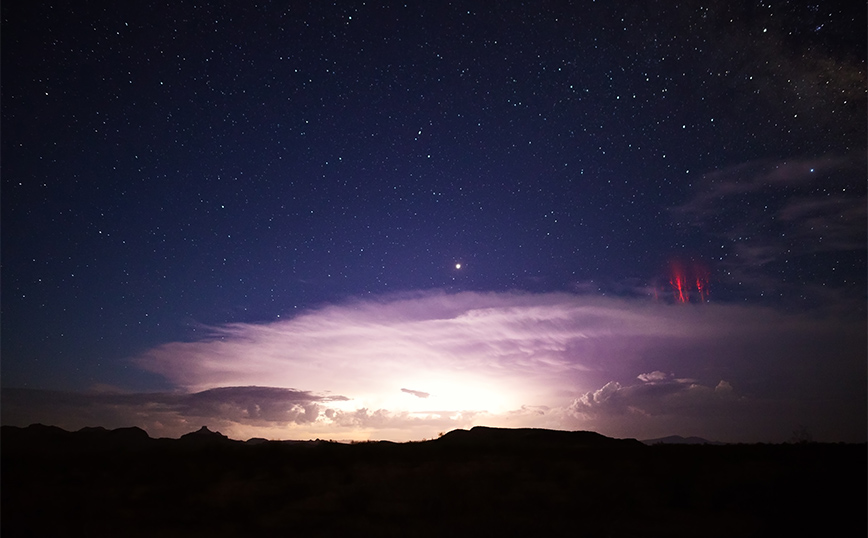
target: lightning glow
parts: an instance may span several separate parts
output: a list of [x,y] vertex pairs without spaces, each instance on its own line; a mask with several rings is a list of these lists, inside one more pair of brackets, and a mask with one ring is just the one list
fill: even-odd
[[[862,400],[860,393],[840,392],[845,380],[864,377],[864,325],[857,320],[848,325],[838,320],[791,314],[754,306],[708,304],[701,308],[683,308],[680,302],[557,294],[440,292],[349,302],[266,323],[214,326],[202,340],[166,343],[132,358],[132,364],[163,377],[173,390],[163,393],[96,392],[87,394],[7,392],[3,401],[4,416],[18,424],[49,423],[73,429],[95,424],[116,427],[138,425],[156,436],[178,436],[206,424],[240,440],[252,437],[410,440],[435,437],[438,432],[477,425],[595,430],[608,435],[658,437],[674,430],[713,431],[716,438],[759,439],[773,425],[796,421],[815,408],[790,404],[786,393],[764,402],[748,391],[760,381],[794,368],[815,369],[834,361],[836,376],[816,380],[814,406],[827,406],[824,415],[840,414]],[[673,295],[692,301],[701,300],[708,285],[700,272],[692,268],[672,275]],[[864,420],[853,420],[852,439],[864,434]],[[814,353],[820,346],[842,350],[831,358]]]
[[[674,302],[683,304],[693,302],[703,303],[708,300],[709,272],[701,263],[693,261],[688,264],[679,260],[674,260],[670,263],[669,276],[669,284]],[[655,289],[655,298],[657,294]]]

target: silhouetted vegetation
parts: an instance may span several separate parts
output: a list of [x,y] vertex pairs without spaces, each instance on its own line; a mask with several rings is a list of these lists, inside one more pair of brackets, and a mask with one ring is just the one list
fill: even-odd
[[571,536],[747,536],[866,535],[866,445],[804,443],[777,445],[645,445],[633,440],[616,440],[593,433],[478,428],[448,433],[436,440],[414,443],[370,442],[366,443],[234,441],[204,429],[178,440],[152,439],[136,427],[119,430],[87,429],[76,433],[35,425],[27,429],[2,427],[2,536],[234,536],[303,534],[361,536],[536,536],[560,533]]

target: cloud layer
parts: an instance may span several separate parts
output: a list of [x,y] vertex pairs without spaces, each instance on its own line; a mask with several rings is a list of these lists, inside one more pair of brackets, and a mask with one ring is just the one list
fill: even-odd
[[810,159],[764,160],[744,163],[705,174],[696,184],[693,197],[673,209],[673,214],[681,223],[696,227],[719,243],[719,249],[712,249],[718,279],[752,297],[779,297],[791,305],[817,304],[835,302],[864,311],[866,229],[868,218],[865,177],[866,165],[864,153],[844,155],[832,155]]
[[50,407],[66,409],[67,425],[140,425],[155,435],[176,436],[206,424],[236,437],[367,439],[407,440],[434,437],[438,432],[476,424],[594,430],[614,436],[653,437],[675,433],[727,440],[784,440],[797,425],[806,425],[818,439],[864,440],[865,320],[813,314],[791,314],[764,307],[708,304],[675,305],[644,298],[622,299],[571,294],[457,293],[435,292],[332,305],[279,322],[214,326],[205,340],[164,344],[132,359],[136,366],[163,376],[178,388],[176,393],[79,395],[4,391],[4,423],[37,421]]

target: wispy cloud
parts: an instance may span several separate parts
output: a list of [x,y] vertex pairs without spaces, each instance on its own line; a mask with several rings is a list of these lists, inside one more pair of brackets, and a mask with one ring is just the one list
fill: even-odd
[[[829,289],[844,289],[848,294],[855,280],[864,283],[864,255],[867,241],[868,203],[865,180],[866,166],[864,154],[844,156],[829,156],[813,159],[769,160],[746,163],[705,174],[695,185],[695,194],[684,203],[673,208],[673,215],[682,223],[698,227],[721,245],[716,262],[717,278],[765,295],[821,296],[829,293]],[[799,267],[820,254],[828,260],[828,270],[817,269],[815,264],[791,281],[781,278],[782,274],[794,275],[794,267]],[[861,263],[854,263],[854,257],[861,259]]]
[[431,395],[430,394],[425,392],[402,388],[401,391],[405,393],[410,394],[419,398],[423,398],[423,399],[427,398]]
[[288,320],[257,324],[234,324],[211,328],[209,337],[200,341],[167,343],[132,359],[135,365],[163,376],[177,387],[177,392],[152,394],[64,394],[3,391],[4,421],[46,421],[51,409],[70,425],[140,425],[155,435],[176,436],[206,424],[236,437],[309,438],[382,438],[403,440],[435,436],[437,432],[476,424],[598,430],[609,435],[654,437],[677,433],[736,440],[770,440],[770,427],[788,436],[794,424],[813,424],[814,436],[836,438],[864,435],[864,382],[866,358],[864,318],[830,317],[819,312],[794,314],[763,307],[714,304],[674,305],[643,298],[629,299],[567,294],[487,293],[431,293],[331,305]]
[[[714,220],[719,216],[732,213],[728,204],[733,202],[744,205],[744,209],[755,204],[745,195],[777,193],[770,198],[780,198],[780,189],[789,189],[790,195],[797,189],[822,181],[828,182],[828,174],[839,174],[852,166],[849,159],[829,156],[815,159],[763,160],[743,163],[704,174],[694,195],[684,203],[674,208],[675,213],[689,214],[696,223],[705,223]],[[737,221],[740,211],[731,217]]]

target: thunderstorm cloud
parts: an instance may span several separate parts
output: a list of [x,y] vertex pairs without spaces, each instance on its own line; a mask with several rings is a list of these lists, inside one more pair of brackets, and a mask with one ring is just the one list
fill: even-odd
[[[646,298],[617,298],[559,293],[459,293],[431,292],[330,305],[283,321],[212,326],[207,337],[198,341],[165,343],[130,359],[135,366],[163,377],[176,389],[170,393],[144,394],[101,393],[69,394],[20,391],[4,393],[4,414],[21,422],[40,421],[40,402],[62,400],[68,416],[53,422],[68,426],[136,424],[157,435],[174,436],[207,423],[237,437],[365,439],[382,438],[397,440],[428,438],[451,428],[487,425],[596,430],[609,435],[650,438],[676,432],[728,440],[757,440],[771,428],[785,439],[795,425],[808,423],[817,438],[858,439],[865,427],[865,385],[853,381],[865,378],[865,328],[857,316],[851,321],[817,312],[796,314],[767,307],[713,304],[673,304]],[[397,387],[425,387],[424,391]]]

